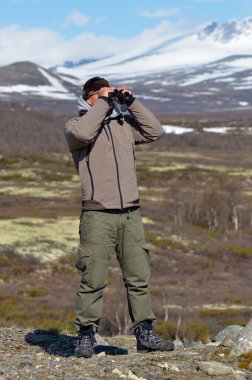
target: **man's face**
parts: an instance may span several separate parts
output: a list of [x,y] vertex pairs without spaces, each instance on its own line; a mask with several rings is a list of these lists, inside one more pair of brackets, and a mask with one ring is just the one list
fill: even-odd
[[90,96],[86,101],[91,107],[95,104],[98,99],[99,95],[99,91],[97,91],[97,92]]

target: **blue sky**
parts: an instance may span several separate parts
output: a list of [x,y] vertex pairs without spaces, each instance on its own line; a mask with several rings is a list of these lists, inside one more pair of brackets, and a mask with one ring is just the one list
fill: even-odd
[[240,20],[247,17],[252,16],[252,0],[128,0],[124,1],[106,0],[1,0],[0,11],[0,46],[1,50],[0,65],[7,64],[17,60],[32,60],[43,65],[52,65],[68,59],[73,60],[91,57],[100,57],[112,54],[121,49],[128,49],[139,43],[145,38],[157,38],[163,34],[167,34],[192,28],[212,20],[222,23],[233,18]]

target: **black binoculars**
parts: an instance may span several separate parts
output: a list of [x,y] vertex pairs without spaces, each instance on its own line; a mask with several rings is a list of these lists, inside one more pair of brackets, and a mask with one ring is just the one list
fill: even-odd
[[124,112],[125,112],[135,99],[133,96],[133,95],[126,91],[127,92],[123,92],[123,90],[114,89],[112,93],[111,91],[108,95],[109,100],[110,102],[114,102],[115,101],[119,103],[121,107],[121,111]]

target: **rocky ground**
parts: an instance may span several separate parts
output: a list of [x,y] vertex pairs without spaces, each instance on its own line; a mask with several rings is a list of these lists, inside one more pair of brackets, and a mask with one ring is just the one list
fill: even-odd
[[175,351],[166,353],[154,353],[142,354],[136,352],[134,336],[113,336],[104,340],[98,336],[98,343],[96,347],[96,353],[91,359],[74,358],[73,353],[76,340],[75,336],[57,332],[56,330],[47,331],[43,330],[26,330],[15,328],[2,328],[0,330],[0,380],[29,379],[35,380],[64,379],[76,379],[86,380],[109,379],[156,380],[201,380],[210,378],[219,379],[239,380],[252,379],[252,367],[250,363],[245,370],[240,357],[230,355],[230,350],[219,343],[204,344],[198,343],[187,343],[177,342]]

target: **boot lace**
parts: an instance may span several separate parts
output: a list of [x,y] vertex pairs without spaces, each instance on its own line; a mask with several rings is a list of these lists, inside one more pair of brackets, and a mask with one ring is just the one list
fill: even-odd
[[140,332],[139,339],[144,341],[148,341],[154,343],[160,343],[160,339],[156,336],[152,328],[143,328],[141,325],[140,330]]
[[78,345],[84,348],[87,348],[94,345],[95,337],[94,339],[94,334],[91,332],[83,334],[79,334],[78,339]]

